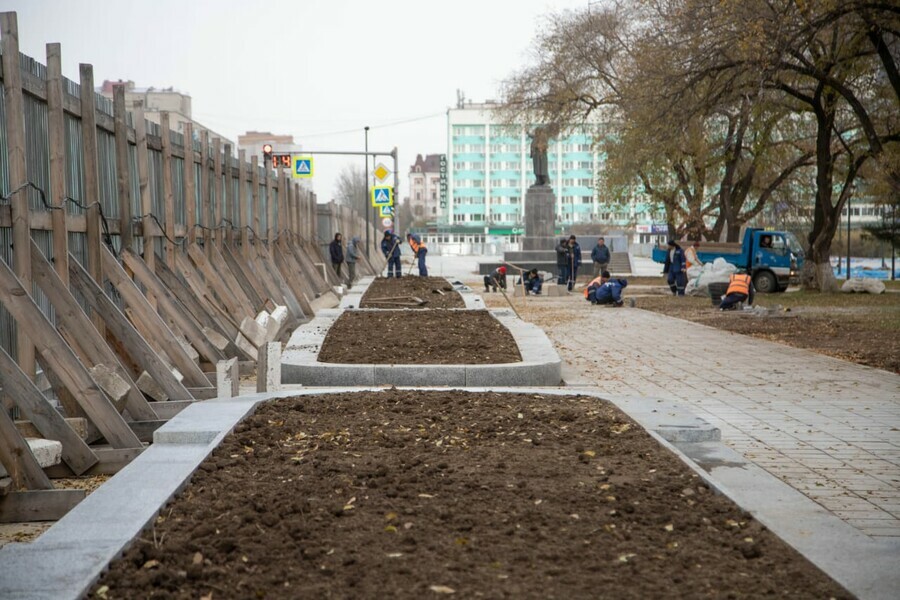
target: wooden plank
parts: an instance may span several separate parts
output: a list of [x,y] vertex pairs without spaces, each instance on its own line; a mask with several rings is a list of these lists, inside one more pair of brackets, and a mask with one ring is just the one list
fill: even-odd
[[261,262],[269,272],[281,292],[285,302],[284,303],[292,315],[298,319],[302,319],[305,315],[298,301],[289,287],[284,280],[271,255],[265,246],[261,245],[259,247]]
[[[198,271],[202,274],[207,285],[214,293],[230,312],[233,318],[238,321],[249,315],[253,309],[239,299],[237,292],[229,287],[214,268],[205,254],[196,246],[189,246],[187,250],[188,255]],[[210,256],[213,251],[210,247],[207,252]]]
[[179,253],[177,257],[177,266],[179,275],[207,312],[219,325],[220,330],[229,338],[233,339],[238,330],[238,325],[228,318],[221,318],[222,313],[227,314],[227,310],[208,288],[202,277],[184,253]]
[[197,206],[195,174],[195,166],[193,144],[193,123],[188,121],[183,124],[184,145],[183,190],[185,213],[186,236],[189,243],[193,243],[196,238],[196,214]]
[[[53,488],[52,484],[33,454],[25,439],[18,430],[6,410],[0,409],[0,462],[12,480],[14,489],[29,489],[36,490]],[[2,511],[2,499],[0,499],[0,511]]]
[[61,48],[59,43],[46,44],[47,66],[47,96],[49,163],[49,179],[50,187],[49,200],[50,204],[60,208],[51,212],[54,266],[63,283],[68,284],[68,237],[66,225],[66,191],[65,180],[66,152],[61,63]]
[[264,165],[264,169],[265,179],[264,183],[267,189],[267,226],[266,239],[269,244],[273,243],[277,233],[276,214],[277,199],[275,197],[275,184],[274,173]]
[[[126,117],[125,84],[120,84],[113,87],[116,165],[120,230],[122,248],[136,248],[133,232],[132,221],[132,198],[131,181],[129,165],[128,140],[128,131]],[[66,277],[68,277],[68,268],[66,264]]]
[[172,321],[199,353],[210,361],[222,360],[225,356],[216,347],[212,345],[203,333],[201,329],[178,301],[172,293],[137,255],[129,251],[124,251],[122,255],[123,262],[134,274],[136,279],[146,287],[157,299],[159,310]]
[[171,270],[163,262],[157,262],[156,274],[164,286],[175,295],[179,302],[183,305],[202,328],[208,328],[222,335],[227,335],[226,329],[222,328],[219,322],[212,317],[191,289]]
[[[30,420],[15,420],[16,427],[25,438],[37,438],[54,439],[46,434],[42,433],[40,429]],[[66,425],[71,428],[78,438],[82,440],[86,440],[88,435],[88,428],[87,419],[79,417],[73,418],[67,417],[62,419]],[[51,406],[48,401],[47,406]],[[58,413],[54,408],[54,412]]]
[[111,401],[94,382],[84,365],[80,363],[71,349],[66,344],[61,336],[47,319],[6,264],[0,261],[0,300],[20,326],[28,332],[43,360],[43,364],[57,376],[62,384],[68,389],[92,422],[103,434],[109,443],[115,447],[134,447],[140,443],[127,426]]
[[129,422],[129,425],[137,436],[142,442],[149,443],[153,441],[153,433],[168,421],[166,420],[154,419],[156,420],[135,421]]
[[187,399],[191,397],[187,389],[171,372],[152,347],[138,332],[135,327],[96,283],[92,280],[76,261],[69,266],[72,283],[81,293],[92,309],[104,315],[110,332],[117,338],[134,362],[149,373],[171,399]]
[[44,438],[59,441],[62,445],[62,457],[76,475],[80,475],[97,462],[97,458],[81,437],[67,422],[2,348],[0,348],[0,375],[3,381],[4,393],[13,399],[23,414],[40,434]]
[[293,257],[287,244],[288,240],[286,239],[281,243],[275,244],[272,254],[275,260],[275,264],[282,274],[287,285],[291,286],[295,296],[303,312],[304,316],[312,318],[316,312],[312,307],[311,302],[315,297],[304,278],[296,275],[301,272],[299,265],[293,262]]
[[[251,191],[249,212],[250,224],[255,232],[254,237],[254,243],[260,243],[259,239],[261,223],[260,216],[259,183],[259,172],[258,157],[254,154],[251,158]],[[247,260],[251,256],[252,250],[249,244],[246,246],[242,247],[242,252]]]
[[201,157],[200,170],[200,199],[201,211],[200,215],[203,234],[204,246],[208,246],[211,242],[212,238],[212,232],[210,194],[210,189],[209,182],[210,176],[208,131],[204,129],[200,133],[200,140],[201,146],[200,153]]
[[222,250],[222,257],[235,279],[237,279],[252,305],[256,307],[257,313],[261,310],[266,301],[266,295],[262,290],[262,286],[250,270],[246,268],[242,255],[232,246],[226,245]]
[[[114,475],[127,465],[143,452],[144,447],[128,449],[95,448],[94,452],[100,460],[83,474],[87,476],[108,475]],[[63,478],[74,476],[71,470],[65,463],[43,469],[50,478]],[[178,402],[165,402],[160,405],[178,404]]]
[[[87,203],[86,220],[87,225],[86,240],[88,271],[96,281],[102,283],[102,270],[100,256],[100,249],[103,244],[101,237],[101,213],[98,168],[98,150],[93,70],[92,65],[81,63],[80,68],[80,99],[82,111],[82,119],[81,124],[84,197]],[[104,334],[104,328],[102,316],[94,314],[91,318],[97,330]]]
[[[91,367],[102,363],[112,370],[128,384],[129,388],[125,404],[132,418],[138,420],[151,418],[154,413],[127,371],[120,363],[99,332],[95,329],[68,288],[57,275],[33,240],[31,246],[32,266],[35,280],[44,292],[56,312],[57,328],[66,340],[77,341]],[[94,311],[97,316],[103,317],[102,313]]]
[[136,154],[139,183],[143,245],[143,256],[146,263],[152,268],[155,260],[154,238],[157,234],[158,227],[151,217],[152,209],[152,201],[149,184],[149,152],[147,146],[147,137],[143,101],[137,99],[134,103],[134,112],[133,116],[136,144]]
[[231,270],[230,266],[226,262],[223,255],[225,248],[231,244],[225,244],[221,249],[215,248],[207,258],[221,279],[232,292],[239,302],[255,316],[262,302],[256,299],[255,291],[248,285],[245,286]]
[[55,521],[60,519],[82,500],[86,497],[87,491],[76,489],[49,489],[29,491],[12,492],[0,498],[0,522],[6,523],[44,521]]
[[235,221],[240,225],[240,240],[242,248],[249,244],[248,213],[248,201],[245,180],[247,175],[245,161],[245,149],[239,149],[238,156],[238,167],[239,171],[238,178],[238,201],[239,219]]
[[269,271],[263,264],[262,251],[265,247],[264,242],[260,241],[253,245],[253,253],[249,261],[253,270],[265,287],[268,298],[277,304],[286,305],[286,301],[282,292]]
[[183,348],[176,337],[127,274],[122,266],[107,248],[100,256],[102,256],[105,275],[116,288],[130,309],[137,315],[144,330],[151,336],[153,344],[164,349],[175,367],[181,372],[187,383],[197,386],[209,384],[202,372]]
[[[17,17],[15,12],[1,12],[0,17],[0,47],[2,51],[3,83],[6,125],[6,144],[8,156],[8,189],[15,192],[11,198],[11,214],[13,241],[12,257],[15,275],[30,289],[31,273],[29,244],[30,236],[30,215],[27,188],[18,189],[28,182],[25,151],[24,107],[19,60]],[[18,364],[31,379],[35,376],[35,351],[31,341],[27,336],[25,327],[18,327],[16,341]]]
[[[213,225],[214,244],[220,248],[223,236],[222,221],[223,193],[221,141],[217,136],[213,141],[213,165],[214,187],[215,196],[212,202],[214,224]],[[209,250],[213,245],[209,245],[205,247]]]
[[215,246],[221,251],[224,243],[233,244],[234,236],[234,225],[235,221],[233,212],[233,205],[234,201],[233,192],[232,148],[230,144],[224,144],[223,165],[223,194],[222,198],[223,214],[223,234],[219,239],[224,241]]
[[162,174],[164,210],[165,242],[165,260],[170,267],[174,267],[175,239],[175,209],[172,174],[171,134],[169,124],[169,113],[163,110],[160,114],[161,153],[162,159],[161,165]]
[[[286,189],[287,185],[285,171],[283,167],[279,167],[277,174],[278,202],[277,205],[277,219],[276,238],[284,233],[286,229]],[[273,245],[270,241],[270,247]]]

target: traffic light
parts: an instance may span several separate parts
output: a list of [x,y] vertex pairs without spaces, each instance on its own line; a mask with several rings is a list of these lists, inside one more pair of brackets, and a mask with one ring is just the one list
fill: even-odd
[[264,160],[264,164],[269,163],[267,164],[271,164],[272,159],[273,155],[273,146],[270,144],[264,144],[262,148]]

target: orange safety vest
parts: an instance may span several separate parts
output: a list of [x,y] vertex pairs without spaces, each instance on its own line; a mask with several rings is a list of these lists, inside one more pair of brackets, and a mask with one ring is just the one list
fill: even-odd
[[699,264],[699,259],[697,255],[697,251],[691,245],[685,252],[686,264],[686,268],[690,269],[694,264]]
[[426,246],[424,242],[420,244],[416,242],[414,238],[410,237],[409,239],[409,243],[416,257],[420,248],[425,248]]
[[744,274],[733,274],[730,279],[726,294],[727,295],[734,293],[740,293],[749,296],[751,281],[751,276]]

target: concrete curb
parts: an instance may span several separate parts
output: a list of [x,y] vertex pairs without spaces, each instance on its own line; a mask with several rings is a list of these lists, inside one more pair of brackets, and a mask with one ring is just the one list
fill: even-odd
[[317,358],[327,332],[344,309],[321,310],[315,319],[298,328],[292,335],[282,355],[282,383],[312,386],[371,386],[375,385],[467,387],[493,385],[516,386],[557,386],[561,380],[561,360],[552,343],[541,329],[516,317],[509,309],[494,309],[488,312],[509,330],[517,344],[523,360],[515,363],[476,365],[401,365],[379,364],[343,364],[318,362]]
[[[234,426],[253,412],[260,402],[289,396],[379,390],[346,388],[286,390],[281,392],[199,402],[187,408],[156,432],[157,442],[31,544],[10,544],[0,549],[0,597],[27,600],[61,600],[81,598],[102,573],[110,561],[118,557],[190,480],[191,475]],[[897,546],[874,541],[720,443],[712,441],[673,444],[665,440],[659,430],[704,429],[703,421],[674,405],[651,399],[620,397],[610,398],[585,389],[535,388],[528,393],[547,395],[586,395],[610,400],[648,430],[663,446],[671,450],[711,486],[728,496],[859,598],[890,599],[900,587],[900,571],[896,567]],[[467,392],[521,393],[521,389],[506,387],[478,387]],[[202,441],[214,432],[211,440]]]

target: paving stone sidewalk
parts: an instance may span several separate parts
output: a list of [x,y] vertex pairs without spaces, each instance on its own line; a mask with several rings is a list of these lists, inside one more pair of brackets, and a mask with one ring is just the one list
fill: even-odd
[[577,295],[563,298],[543,298],[518,308],[523,317],[543,327],[568,365],[563,374],[569,384],[593,386],[610,395],[656,398],[679,402],[721,429],[723,442],[872,538],[900,541],[900,376],[800,349],[736,334],[638,309],[590,307]]

